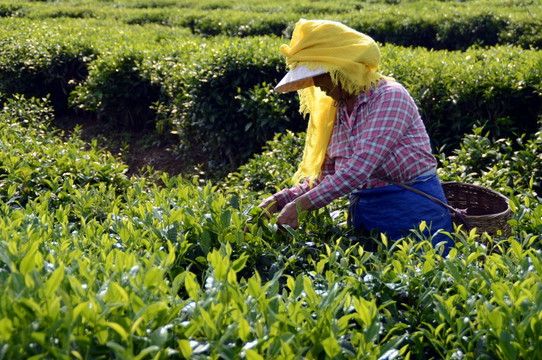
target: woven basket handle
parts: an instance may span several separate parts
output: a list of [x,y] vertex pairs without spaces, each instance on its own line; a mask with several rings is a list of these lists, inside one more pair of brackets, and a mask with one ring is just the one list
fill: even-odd
[[422,191],[408,185],[391,180],[387,179],[383,179],[383,180],[418,194],[423,196],[445,207],[451,212],[453,216],[457,217],[467,230],[471,230],[466,220],[465,216],[460,210],[453,207],[445,203],[439,199]]

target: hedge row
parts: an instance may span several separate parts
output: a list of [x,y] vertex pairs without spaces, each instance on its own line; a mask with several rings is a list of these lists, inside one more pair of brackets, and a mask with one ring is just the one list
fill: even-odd
[[[124,54],[129,58],[145,59],[151,57],[173,57],[181,61],[181,56],[191,56],[187,40],[195,38],[184,28],[171,29],[151,24],[144,26],[131,26],[111,20],[105,21],[89,19],[82,21],[71,19],[55,19],[47,21],[33,21],[25,19],[0,19],[0,97],[15,93],[19,93],[40,98],[50,95],[50,99],[56,110],[62,112],[70,108],[69,97],[73,90],[88,77],[88,66],[96,60],[95,66],[106,59],[122,58]],[[152,92],[144,88],[151,88],[150,80],[143,75],[137,66],[133,69],[125,67],[121,73],[130,83],[118,84],[124,88],[118,94],[121,98],[129,96],[132,89],[143,88],[142,92]],[[116,88],[109,92],[105,89],[105,102],[115,102]],[[105,116],[106,109],[96,104],[93,109],[100,116]],[[151,104],[150,100],[144,99],[140,106],[144,113]],[[111,118],[122,123],[114,108]],[[129,76],[125,72],[132,72],[134,76],[128,80]],[[98,88],[94,96],[99,96],[98,92],[103,90]],[[117,109],[123,105],[121,100]],[[119,72],[113,67],[112,72]],[[93,107],[88,102],[87,107]],[[122,108],[123,113],[128,109]]]
[[464,50],[474,45],[483,46],[492,46],[500,44],[513,44],[528,48],[532,47],[539,48],[542,44],[542,38],[539,31],[542,25],[540,18],[527,15],[512,15],[504,11],[488,10],[475,5],[467,8],[441,8],[443,3],[438,1],[437,5],[411,6],[364,6],[360,9],[353,9],[344,13],[312,13],[302,14],[293,12],[265,14],[257,12],[242,12],[231,10],[216,12],[196,11],[187,13],[175,23],[163,18],[162,22],[188,27],[193,33],[208,36],[223,34],[231,36],[249,36],[267,34],[289,37],[295,24],[299,18],[324,18],[338,21],[369,35],[379,42],[405,46],[418,46],[433,49]]
[[[90,111],[116,127],[155,127],[179,135],[179,155],[212,171],[223,172],[224,157],[228,158],[227,170],[231,170],[245,161],[276,133],[288,129],[296,131],[305,129],[305,122],[298,113],[296,94],[278,95],[271,90],[285,72],[284,60],[277,49],[285,41],[275,37],[243,38],[216,37],[204,40],[181,31],[168,32],[150,25],[137,27],[111,22],[63,20],[35,23],[20,19],[4,21],[7,25],[0,38],[0,92],[6,95],[17,93],[41,97],[50,93],[54,108]],[[542,58],[539,50],[526,50],[516,47],[474,48],[464,52],[437,51],[388,45],[382,47],[383,59],[381,72],[394,77],[409,89],[417,103],[436,147],[447,144],[453,147],[474,124],[486,124],[487,129],[497,136],[534,131],[541,109]],[[83,31],[84,27],[96,32]],[[26,30],[15,30],[19,26]]]
[[[208,57],[201,58],[197,65],[186,71],[179,67],[163,66],[167,94],[172,97],[161,100],[157,115],[168,119],[180,136],[182,144],[188,146],[188,153],[194,154],[189,142],[196,139],[195,146],[205,150],[206,155],[218,159],[225,154],[238,157],[232,163],[243,164],[246,155],[254,152],[272,132],[269,127],[281,130],[283,125],[294,131],[299,127],[304,128],[306,123],[297,112],[297,101],[290,95],[278,95],[271,91],[271,86],[277,82],[284,73],[276,39],[270,39],[266,42],[262,38],[217,44]],[[382,73],[393,76],[410,90],[419,107],[435,147],[441,147],[446,144],[453,148],[474,124],[486,124],[486,128],[499,137],[514,133],[534,132],[541,112],[542,87],[542,60],[538,51],[507,47],[497,47],[489,50],[475,49],[464,52],[431,51],[387,45],[383,49]]]
[[265,35],[290,36],[292,28],[299,18],[323,18],[340,21],[373,37],[379,42],[407,46],[421,46],[426,48],[456,50],[465,49],[473,45],[485,46],[512,44],[527,48],[540,48],[542,41],[540,30],[542,26],[542,10],[537,2],[467,1],[463,2],[421,1],[397,1],[363,2],[348,0],[321,3],[317,2],[298,2],[286,5],[282,2],[209,1],[205,2],[139,1],[108,2],[98,1],[83,5],[75,1],[55,2],[53,6],[48,2],[19,1],[15,4],[9,3],[0,3],[0,16],[25,17],[35,19],[60,18],[79,18],[113,19],[130,24],[146,24],[153,23],[175,27],[189,28],[193,33],[206,36],[224,35],[233,36],[256,36]]

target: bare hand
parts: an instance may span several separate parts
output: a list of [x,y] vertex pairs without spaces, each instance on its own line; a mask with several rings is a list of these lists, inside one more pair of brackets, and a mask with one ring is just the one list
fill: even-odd
[[310,210],[314,207],[307,197],[304,195],[300,197],[284,206],[284,207],[277,217],[277,225],[282,226],[287,225],[296,230],[299,226],[298,217],[300,212]]
[[269,219],[270,216],[279,210],[278,206],[278,202],[276,200],[274,196],[271,196],[261,202],[261,203],[257,206],[263,210],[263,212],[262,216],[263,216]]
[[[271,196],[261,202],[261,203],[257,206],[263,210],[261,216],[266,217],[264,218],[269,219],[272,214],[278,211],[278,203],[275,198],[274,196]],[[244,232],[245,234],[249,232],[249,227],[245,225]]]
[[277,218],[277,225],[280,227],[287,225],[295,229],[299,228],[298,217],[298,212],[296,203],[291,202],[285,206],[279,214]]

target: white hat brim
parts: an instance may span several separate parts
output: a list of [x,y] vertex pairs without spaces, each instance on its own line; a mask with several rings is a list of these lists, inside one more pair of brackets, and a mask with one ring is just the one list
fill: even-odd
[[275,92],[289,92],[299,90],[314,85],[313,77],[327,73],[327,71],[322,67],[315,69],[309,69],[304,65],[299,65],[294,69],[288,72],[278,84],[275,88]]

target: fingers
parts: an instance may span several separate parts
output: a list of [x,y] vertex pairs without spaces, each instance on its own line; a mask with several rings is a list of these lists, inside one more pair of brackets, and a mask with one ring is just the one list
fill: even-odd
[[272,214],[278,211],[278,203],[273,195],[260,203],[258,207],[265,211],[264,212],[263,216],[269,218],[271,214]]
[[[297,208],[298,206],[294,201],[284,206],[277,217],[276,224],[281,228],[284,226],[288,226],[296,230],[299,226],[298,217],[299,213]],[[275,197],[271,196],[262,201],[258,206],[258,207],[262,209],[262,216],[268,219],[272,216],[271,215],[279,211],[279,207]],[[247,230],[245,228],[245,233]]]
[[282,226],[287,225],[295,229],[299,228],[298,217],[298,213],[296,205],[297,204],[291,203],[286,205],[279,214],[277,218],[277,225]]
[[[261,202],[258,206],[258,208],[262,209],[262,211],[260,216],[266,218],[266,219],[270,219],[271,215],[278,211],[279,210],[278,206],[278,202],[276,200],[274,196],[270,196]],[[248,225],[243,229],[245,234],[250,232],[250,229]],[[250,219],[249,222],[252,222],[252,219]]]

